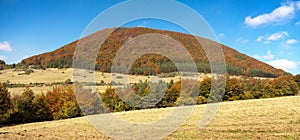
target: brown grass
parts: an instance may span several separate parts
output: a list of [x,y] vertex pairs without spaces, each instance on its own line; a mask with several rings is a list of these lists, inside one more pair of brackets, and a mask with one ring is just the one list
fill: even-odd
[[[16,71],[15,69],[11,69],[1,70],[0,73],[0,82],[5,82],[10,81],[10,83],[17,84],[41,83],[44,83],[49,84],[57,82],[63,82],[67,80],[68,79],[72,79],[72,72],[73,72],[71,68],[65,69],[49,68],[45,70],[41,70],[33,69],[35,71],[29,75],[20,75],[18,74],[23,72],[21,71]],[[110,83],[112,80],[112,74],[110,73],[103,73],[102,75],[102,72],[97,71],[95,72],[90,75],[95,76],[96,82],[100,82],[102,80],[106,83]],[[128,79],[130,83],[136,83],[140,81],[151,80],[152,76],[147,77],[149,76],[136,75],[138,76],[132,75],[128,75]],[[53,88],[48,86],[44,86],[42,87],[31,87],[31,88],[34,92],[38,94],[38,93],[45,92]],[[18,94],[22,92],[24,88],[9,88],[9,91],[13,94]],[[177,77],[163,78],[164,81],[168,81],[168,83],[171,79],[175,80],[179,79],[178,75]],[[107,87],[108,86],[98,86],[97,88],[100,92],[104,91]],[[126,75],[123,75],[117,74],[125,78]],[[115,79],[113,80],[117,80],[119,79]]]
[[[189,119],[176,131],[163,139],[300,139],[300,96],[295,96],[293,97],[287,97],[268,99],[251,100],[245,101],[223,102],[215,118],[204,128],[199,128],[199,121],[206,105],[202,105],[196,106],[195,110]],[[25,124],[4,127],[0,128],[0,139],[106,139],[110,138],[102,134],[90,125],[85,117],[56,121],[45,122]],[[154,109],[135,111],[116,113],[113,114],[130,122],[140,123],[151,122],[163,117],[170,112],[174,108],[165,108],[163,109]]]

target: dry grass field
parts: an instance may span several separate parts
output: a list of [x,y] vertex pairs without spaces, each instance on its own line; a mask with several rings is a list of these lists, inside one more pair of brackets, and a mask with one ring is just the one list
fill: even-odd
[[[29,74],[30,75],[20,75],[24,71],[18,71],[14,69],[10,69],[2,70],[0,72],[0,82],[6,82],[8,81],[13,84],[19,84],[42,83],[48,84],[55,83],[62,83],[66,81],[68,79],[74,80],[73,77],[73,72],[72,68],[63,69],[51,68],[47,68],[46,70],[38,69],[33,69],[34,72]],[[98,83],[102,81],[106,83],[110,83],[112,81],[112,77],[115,82],[118,82],[118,80],[126,80],[127,77],[129,83],[136,83],[140,81],[150,80],[154,80],[153,76],[133,75],[126,75],[118,74],[113,76],[113,74],[109,73],[104,73],[97,71],[91,74],[87,71],[82,72],[85,73],[89,75],[94,77],[96,82],[98,82]],[[52,86],[44,86],[40,87],[36,86],[31,88],[36,94],[43,93],[41,92],[46,93],[47,91],[52,89]],[[22,87],[19,87],[15,88],[8,88],[11,94],[20,94],[25,89]],[[177,81],[180,79],[180,76],[176,76],[174,77],[166,77],[161,79],[167,82],[168,82],[172,80]],[[101,92],[106,91],[104,90],[108,87],[106,86],[97,86],[96,89]],[[201,73],[200,75],[199,73],[200,79],[201,79],[205,77],[211,77],[211,75],[209,74],[205,74]],[[122,79],[117,79],[116,76],[120,76],[124,78]],[[230,76],[235,78],[239,78],[239,76]],[[261,79],[267,79],[265,78],[258,78]]]
[[8,80],[12,83],[28,84],[31,83],[45,83],[62,82],[68,79],[71,79],[72,73],[72,69],[62,69],[48,68],[50,69],[42,70],[38,70],[34,69],[33,68],[34,72],[28,75],[19,75],[23,72],[21,71],[17,71],[14,69],[8,69],[0,71],[0,82],[5,82]]
[[[72,72],[73,72],[71,68],[65,69],[49,68],[45,70],[35,69],[34,70],[33,68],[34,72],[29,74],[30,75],[21,75],[19,74],[24,72],[20,71],[16,71],[15,69],[11,69],[1,70],[0,73],[0,82],[5,82],[10,81],[10,83],[17,84],[41,83],[49,84],[59,82],[63,82],[67,80],[68,79],[72,79]],[[96,72],[91,75],[95,77],[96,82],[99,82],[103,80],[106,83],[110,83],[112,80],[112,74],[110,73],[103,73],[98,71]],[[138,76],[132,75],[128,75],[128,79],[130,83],[136,83],[140,81],[151,80],[152,76],[147,77],[149,76],[136,75]],[[42,87],[31,87],[31,88],[34,92],[38,94],[38,93],[45,92],[53,88],[49,86],[44,86]],[[17,94],[22,92],[24,88],[9,88],[9,91],[13,94]],[[164,81],[168,81],[168,83],[171,79],[175,80],[179,80],[179,76],[175,77],[163,78]],[[108,86],[99,86],[96,88],[100,91],[104,91],[107,87]],[[124,77],[126,76],[124,75],[120,75]],[[117,80],[119,79],[114,79]]]
[[[198,105],[189,119],[176,131],[163,139],[181,139],[185,140],[196,139],[300,139],[300,96],[295,96],[293,97],[285,97],[268,99],[250,100],[245,101],[223,102],[214,119],[204,128],[199,128],[199,121],[206,105]],[[88,120],[84,117],[55,121],[24,124],[9,126],[0,128],[0,139],[71,139],[110,139],[99,132],[89,124]],[[116,113],[112,114],[130,122],[145,122],[154,121],[159,118],[161,118],[175,108],[165,108],[163,109],[153,109]]]
[[[0,71],[0,82],[5,82],[8,80],[12,83],[28,84],[31,83],[46,83],[63,82],[68,79],[72,79],[72,72],[73,72],[71,68],[65,69],[49,68],[45,70],[36,69],[32,69],[35,71],[34,72],[28,75],[18,75],[23,72],[21,71],[16,71],[13,69],[8,69]],[[95,76],[96,81],[100,81],[102,80],[105,82],[111,82],[112,77],[112,73],[105,73],[99,72],[98,71],[93,74],[93,76]],[[130,75],[129,79],[131,83],[132,82],[137,82],[140,80],[144,81],[145,80],[150,78],[151,77],[142,76],[138,76]]]

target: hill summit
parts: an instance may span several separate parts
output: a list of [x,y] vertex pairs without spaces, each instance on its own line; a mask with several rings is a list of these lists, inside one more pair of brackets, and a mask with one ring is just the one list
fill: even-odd
[[[210,73],[210,67],[208,59],[205,52],[202,48],[201,43],[211,44],[207,46],[212,48],[216,47],[216,44],[221,46],[225,57],[227,73],[231,75],[257,76],[260,77],[277,77],[287,75],[285,71],[278,69],[239,52],[229,47],[201,37],[196,37],[192,35],[169,31],[138,27],[133,28],[125,28],[105,29],[94,33],[79,40],[77,40],[58,49],[53,51],[33,56],[25,59],[21,61],[22,64],[31,65],[38,65],[51,68],[65,68],[72,67],[73,56],[77,43],[84,39],[87,40],[91,40],[88,45],[99,45],[99,41],[97,44],[97,37],[107,30],[114,30],[108,37],[102,45],[95,63],[95,69],[105,72],[110,72],[111,65],[118,51],[122,46],[125,43],[132,38],[145,34],[154,33],[166,35],[176,40],[183,45],[193,58],[197,66],[199,72],[206,73]],[[137,59],[131,67],[131,74],[142,74],[147,75],[157,73],[165,73],[177,71],[176,66],[167,58],[161,55],[153,54],[147,54]],[[94,40],[95,43],[90,43]],[[197,41],[200,40],[201,44]]]

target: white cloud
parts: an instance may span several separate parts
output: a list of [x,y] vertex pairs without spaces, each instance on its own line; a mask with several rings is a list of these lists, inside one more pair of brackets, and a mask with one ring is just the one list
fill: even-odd
[[265,41],[264,44],[271,44],[271,41]]
[[217,36],[220,40],[221,39],[226,37],[225,34],[222,33]]
[[1,56],[0,54],[0,60],[6,60],[8,58],[5,56]]
[[300,25],[300,21],[297,21],[295,24],[295,26],[299,26]]
[[296,69],[298,65],[298,64],[299,63],[295,62],[285,59],[278,59],[280,60],[276,60],[268,62],[267,63],[272,66],[276,68],[281,69],[285,71],[292,69]]
[[5,51],[12,51],[12,49],[9,43],[10,42],[5,41],[4,42],[0,42],[0,50]]
[[282,31],[283,32],[278,32],[271,35],[267,37],[267,40],[271,41],[275,41],[280,39],[284,39],[284,38],[289,36],[290,35],[286,32]]
[[290,45],[295,44],[298,42],[296,39],[290,39],[285,42]]
[[288,32],[284,31],[279,31],[281,32],[277,32],[273,34],[269,35],[267,34],[259,36],[258,37],[256,40],[256,42],[260,42],[264,41],[264,44],[269,44],[273,43],[270,41],[276,41],[282,39],[284,39],[289,36]]
[[256,42],[260,42],[266,37],[262,36],[259,36],[256,40]]
[[273,60],[274,59],[274,55],[270,52],[272,51],[268,51],[267,50],[266,55],[261,56],[266,60]]
[[294,2],[290,2],[290,3],[283,5],[275,9],[270,13],[265,13],[252,18],[251,16],[247,16],[244,21],[245,24],[249,26],[255,27],[259,26],[263,24],[274,23],[279,23],[288,21],[290,19],[294,18],[295,12],[295,8],[298,7],[299,3],[298,2],[296,7],[296,4]]
[[241,38],[241,37],[237,39],[237,42],[239,42],[243,44],[248,43],[249,40],[247,39]]
[[269,61],[274,59],[274,55],[270,52],[272,51],[267,51],[265,55],[262,56],[255,54],[253,57],[257,59],[261,59],[268,60]]
[[281,42],[281,46],[285,47],[286,48],[290,48],[291,46],[292,45],[297,43],[299,42],[295,39],[290,39],[288,40],[287,40],[283,42]]
[[257,59],[261,59],[262,57],[256,54],[255,55],[254,53],[253,58]]

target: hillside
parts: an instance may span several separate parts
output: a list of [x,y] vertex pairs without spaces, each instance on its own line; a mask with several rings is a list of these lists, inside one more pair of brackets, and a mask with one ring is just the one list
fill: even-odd
[[[180,127],[174,132],[164,139],[168,140],[177,139],[300,139],[300,107],[299,96],[295,96],[293,97],[285,97],[268,99],[250,100],[244,101],[224,102],[222,103],[218,112],[213,120],[205,127],[200,129],[199,126],[199,121],[206,105],[200,105],[196,106],[194,111],[190,118]],[[81,118],[68,119],[64,120],[33,123],[2,127],[0,130],[0,139],[80,139],[109,139],[109,138],[95,129],[85,117],[79,117]],[[164,108],[162,109],[155,109],[134,111],[115,113],[114,115],[130,122],[152,122],[160,119],[166,116],[173,108]]]
[[[156,33],[166,35],[175,39],[183,45],[184,45],[191,55],[196,63],[199,72],[209,73],[210,69],[207,56],[205,52],[194,36],[176,32],[143,28],[137,27],[139,28],[117,28],[107,39],[107,40],[103,43],[96,61],[96,69],[105,72],[110,72],[110,67],[118,50],[120,49],[122,45],[132,38],[141,35],[149,33]],[[213,49],[217,45],[221,45],[224,53],[228,73],[232,75],[244,75],[248,76],[271,77],[276,77],[288,74],[282,70],[277,69],[267,64],[250,57],[224,45],[199,37],[198,37],[201,42],[206,44]],[[88,40],[87,43],[81,45],[90,45],[94,46],[99,45],[99,41],[97,41],[97,36],[101,36],[102,33],[108,30],[113,30],[111,29],[106,29],[92,34],[79,40],[77,40],[54,51],[30,57],[21,61],[22,64],[33,65],[40,65],[44,67],[59,68],[64,68],[71,67],[73,55],[76,45],[81,40]],[[131,68],[131,74],[142,74],[146,75],[155,73],[170,72],[178,71],[175,66],[169,59],[160,55],[150,54],[137,59]]]

